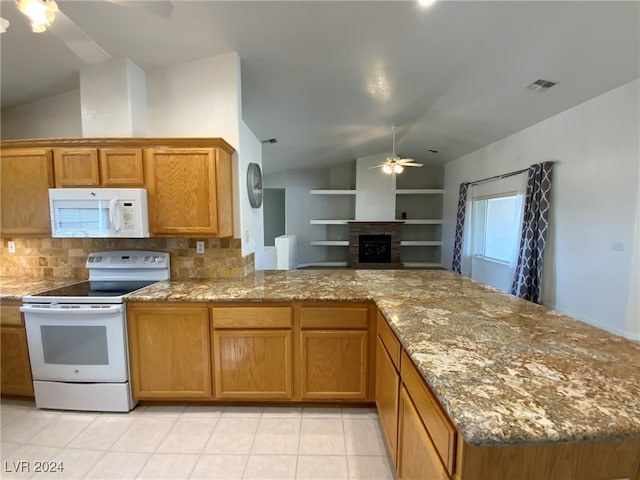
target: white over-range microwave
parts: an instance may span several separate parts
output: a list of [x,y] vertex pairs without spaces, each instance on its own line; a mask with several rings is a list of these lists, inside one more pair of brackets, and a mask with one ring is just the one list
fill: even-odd
[[149,237],[149,229],[147,199],[147,193],[146,189],[128,188],[119,189],[103,188],[92,189],[88,188],[58,188],[49,190],[50,211],[52,231],[52,237],[62,238],[77,237],[106,238],[138,238]]

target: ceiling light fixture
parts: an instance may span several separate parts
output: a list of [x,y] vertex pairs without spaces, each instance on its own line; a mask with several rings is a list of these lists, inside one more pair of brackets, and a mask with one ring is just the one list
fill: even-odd
[[51,24],[55,20],[55,15],[58,11],[58,6],[54,0],[16,0],[17,7],[21,13],[28,17],[31,23],[32,31],[38,33],[44,32]]
[[396,154],[395,147],[395,138],[396,126],[392,126],[392,155],[386,158],[386,160],[382,163],[368,168],[377,168],[382,167],[382,171],[386,174],[391,175],[399,174],[403,172],[405,166],[418,167],[422,167],[423,165],[410,158],[402,158]]
[[418,0],[418,4],[422,7],[424,8],[432,6],[436,1],[437,0]]

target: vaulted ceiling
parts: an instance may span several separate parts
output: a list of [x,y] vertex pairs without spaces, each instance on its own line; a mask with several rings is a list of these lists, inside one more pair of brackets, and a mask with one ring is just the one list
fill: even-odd
[[[621,85],[640,77],[640,3],[635,1],[442,1],[423,9],[414,1],[174,1],[170,17],[104,0],[58,1],[58,7],[113,58],[127,57],[146,71],[237,50],[241,59],[243,118],[259,139],[277,138],[278,143],[263,146],[263,162],[266,173],[291,168],[327,165],[391,150],[391,124],[398,125],[398,152],[429,164],[442,164]],[[6,109],[79,87],[78,71],[84,63],[51,31],[35,35],[15,6],[15,1],[0,1],[0,14],[12,23],[0,39],[2,109]],[[525,88],[540,78],[558,83],[543,94]]]

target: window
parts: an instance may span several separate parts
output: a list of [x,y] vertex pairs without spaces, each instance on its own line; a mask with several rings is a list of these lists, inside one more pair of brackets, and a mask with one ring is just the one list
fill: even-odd
[[477,199],[473,199],[472,210],[473,223],[472,228],[472,254],[508,263],[514,262],[519,242],[519,235],[522,204],[520,195],[511,193],[501,196]]

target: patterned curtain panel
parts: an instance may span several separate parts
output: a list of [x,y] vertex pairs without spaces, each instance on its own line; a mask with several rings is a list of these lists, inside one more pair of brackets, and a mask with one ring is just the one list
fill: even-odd
[[536,303],[541,303],[541,289],[544,253],[548,228],[548,222],[553,162],[544,162],[530,166],[528,173],[528,178],[523,219],[522,233],[514,279],[511,290],[512,294]]
[[463,236],[465,217],[467,193],[469,183],[461,183],[460,186],[457,213],[457,217],[455,233],[452,267],[452,272],[461,273],[461,260]]

